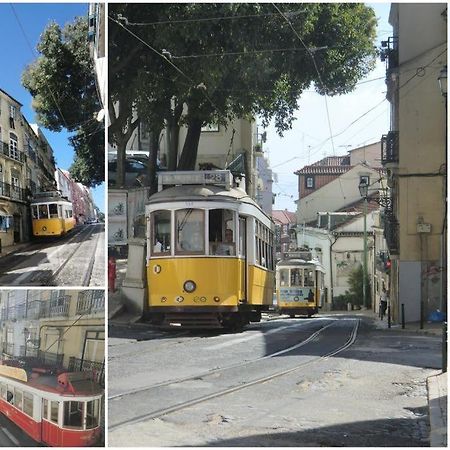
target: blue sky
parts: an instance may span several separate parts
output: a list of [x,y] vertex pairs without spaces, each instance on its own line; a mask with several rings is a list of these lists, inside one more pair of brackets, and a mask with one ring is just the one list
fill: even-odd
[[[88,3],[0,3],[0,53],[3,63],[0,69],[0,87],[23,105],[22,112],[29,123],[36,123],[34,111],[31,106],[32,98],[26,89],[21,84],[21,75],[26,66],[32,62],[37,56],[36,47],[41,34],[49,22],[54,21],[62,26],[66,23],[71,21],[77,16],[87,16]],[[68,141],[70,135],[66,132],[55,133],[42,129],[54,152],[57,166],[65,169],[69,168],[73,160],[73,150]],[[105,211],[105,189],[102,185],[92,189],[95,204],[103,211]]]
[[[382,135],[388,133],[390,124],[389,103],[385,97],[386,93],[385,76],[386,72],[385,64],[378,59],[376,67],[357,87],[354,92],[344,95],[326,98],[317,94],[310,89],[304,93],[299,103],[299,108],[295,115],[296,119],[291,130],[285,132],[281,139],[277,134],[272,123],[267,129],[267,141],[264,145],[264,151],[270,162],[270,166],[276,175],[278,181],[273,183],[273,192],[277,195],[273,209],[287,209],[295,213],[297,206],[294,201],[298,199],[298,178],[294,172],[327,156],[345,155],[348,150],[379,141]],[[378,22],[376,46],[380,47],[382,41],[392,35],[392,27],[387,23],[391,4],[387,2],[366,3],[374,9]],[[261,124],[258,131],[263,132]],[[330,135],[336,136],[330,140]]]

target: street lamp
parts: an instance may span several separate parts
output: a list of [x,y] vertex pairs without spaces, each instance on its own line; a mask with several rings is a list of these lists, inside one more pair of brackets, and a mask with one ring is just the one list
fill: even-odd
[[364,216],[364,226],[363,243],[364,247],[363,262],[363,304],[366,308],[368,307],[367,296],[367,289],[366,285],[367,279],[367,204],[368,188],[369,186],[367,177],[361,177],[360,182],[358,186],[361,196],[364,200],[364,208],[363,212]]

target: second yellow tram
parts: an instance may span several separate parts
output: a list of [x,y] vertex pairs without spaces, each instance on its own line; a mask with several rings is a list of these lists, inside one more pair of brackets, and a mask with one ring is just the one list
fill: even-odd
[[41,192],[36,194],[31,202],[32,226],[33,236],[38,237],[59,236],[63,235],[75,227],[76,221],[73,215],[73,210],[72,203],[62,196],[57,190],[53,192]]
[[243,190],[234,186],[231,173],[227,171],[202,171],[198,172],[167,172],[160,174],[160,188],[165,184],[173,185],[151,196],[146,207],[147,227],[147,250],[148,316],[153,322],[161,325],[196,328],[224,327],[237,330],[251,321],[260,321],[262,312],[271,308],[274,287],[273,222]]
[[277,309],[280,314],[288,314],[292,318],[297,315],[301,315],[310,317],[318,312],[321,306],[324,292],[324,271],[323,267],[318,260],[295,258],[288,258],[278,262],[276,268],[276,287]]

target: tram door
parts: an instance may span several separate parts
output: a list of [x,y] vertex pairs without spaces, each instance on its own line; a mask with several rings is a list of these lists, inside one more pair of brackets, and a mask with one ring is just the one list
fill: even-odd
[[42,441],[52,446],[59,446],[59,428],[58,424],[59,414],[59,402],[42,399],[42,417],[41,421],[42,427]]
[[244,299],[249,301],[248,296],[248,292],[249,292],[247,283],[248,277],[247,270],[248,272],[247,251],[247,222],[245,217],[239,216],[239,257],[243,259],[243,264],[241,264],[241,272],[240,276],[241,282],[241,287],[244,294]]

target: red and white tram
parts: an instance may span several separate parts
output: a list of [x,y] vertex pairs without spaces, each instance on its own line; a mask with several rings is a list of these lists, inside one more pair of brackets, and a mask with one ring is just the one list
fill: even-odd
[[36,441],[55,447],[81,447],[95,445],[101,436],[100,422],[102,405],[103,390],[98,384],[87,378],[88,374],[83,372],[51,374],[47,369],[27,369],[11,366],[9,361],[5,361],[0,366],[0,411]]

